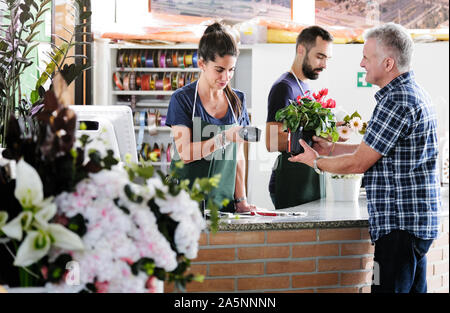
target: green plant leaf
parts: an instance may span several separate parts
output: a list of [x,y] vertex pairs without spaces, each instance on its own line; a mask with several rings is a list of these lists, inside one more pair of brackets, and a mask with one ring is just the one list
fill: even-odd
[[81,64],[77,65],[73,64],[69,65],[65,64],[63,68],[62,70],[61,68],[61,73],[66,81],[67,85],[69,85],[84,71],[90,68],[90,64]]
[[24,3],[23,3],[19,5],[19,7],[22,11],[22,13],[27,12],[29,12],[30,8],[29,6]]
[[24,52],[23,54],[23,58],[26,58],[31,51],[39,45],[39,43],[35,42],[37,43],[34,43],[28,46]]
[[30,25],[30,29],[32,33],[33,32],[35,28],[42,24],[43,23],[45,22],[42,20],[40,20]]
[[35,37],[40,33],[40,31],[36,31],[38,32],[35,32],[31,34],[25,39],[27,42],[31,42],[34,38]]
[[36,84],[36,89],[37,89],[43,85],[44,85],[47,80],[49,76],[47,73],[48,72],[43,72],[39,78]]
[[33,90],[31,93],[30,98],[30,102],[31,100],[32,104],[37,103],[35,102],[39,101],[40,98],[39,93],[37,90]]
[[331,135],[332,136],[332,140],[333,142],[337,142],[339,139],[339,134],[338,132],[334,130]]
[[34,1],[29,1],[27,2],[31,3],[32,6],[37,10],[39,10],[39,8],[38,4]]
[[41,2],[40,9],[41,9],[46,6],[46,5],[52,1],[53,0],[43,0],[45,1]]
[[361,119],[361,117],[356,110],[350,117],[349,120],[354,119],[352,118],[357,117]]
[[[57,38],[66,43],[69,44],[69,42],[63,37],[57,34],[52,34],[52,36]],[[57,47],[56,45],[52,44],[52,46]]]
[[7,47],[8,49],[8,45],[5,41],[1,40],[3,41],[0,41],[0,51],[6,51]]
[[39,79],[36,84],[36,89],[45,84],[50,75],[52,75],[59,64],[58,64],[63,58],[63,57],[69,48],[69,44],[63,43],[60,47],[54,54],[52,58],[52,56],[50,56],[52,60],[49,64],[48,62],[46,69]]
[[151,166],[147,166],[149,167],[139,167],[136,171],[139,176],[145,179],[149,179],[149,178],[153,177],[154,173],[154,168]]
[[38,12],[38,14],[36,16],[36,20],[40,19],[42,15],[46,13],[46,12],[50,10],[50,8],[46,8]]

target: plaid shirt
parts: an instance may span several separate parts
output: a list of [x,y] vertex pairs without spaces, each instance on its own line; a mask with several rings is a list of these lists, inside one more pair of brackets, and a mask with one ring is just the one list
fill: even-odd
[[377,103],[363,139],[366,144],[383,156],[364,174],[364,184],[367,196],[369,219],[369,231],[373,242],[396,229],[405,230],[422,239],[436,239],[438,232],[438,217],[441,205],[440,194],[440,184],[437,171],[438,161],[437,122],[429,95],[415,82],[413,72],[411,71],[397,77],[375,94]]

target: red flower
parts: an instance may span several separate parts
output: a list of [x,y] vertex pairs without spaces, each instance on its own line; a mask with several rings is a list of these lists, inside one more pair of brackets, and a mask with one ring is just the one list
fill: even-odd
[[326,88],[322,88],[324,89],[320,90],[318,94],[314,93],[313,94],[314,99],[318,102],[320,102],[320,100],[328,94],[328,89]]
[[302,97],[300,94],[297,98],[297,102],[300,106],[302,103],[301,101]]
[[326,103],[326,107],[329,108],[335,108],[336,106],[336,101],[332,99],[328,99]]

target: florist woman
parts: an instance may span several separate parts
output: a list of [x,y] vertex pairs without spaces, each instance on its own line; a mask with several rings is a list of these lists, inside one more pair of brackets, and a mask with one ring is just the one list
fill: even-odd
[[[202,71],[199,80],[191,83],[175,91],[171,98],[168,109],[166,125],[171,126],[175,144],[175,154],[171,164],[171,169],[182,179],[189,179],[191,184],[198,177],[212,177],[220,173],[221,178],[218,186],[210,196],[215,203],[222,207],[223,211],[240,213],[254,210],[256,207],[247,203],[244,183],[245,163],[243,152],[243,140],[238,133],[242,126],[249,125],[249,119],[246,107],[244,94],[240,91],[232,89],[229,83],[234,73],[237,59],[239,52],[234,38],[218,22],[207,27],[199,43],[198,54],[198,66]],[[177,168],[176,163],[181,159],[185,165],[181,168]],[[225,199],[231,200],[224,205]]]

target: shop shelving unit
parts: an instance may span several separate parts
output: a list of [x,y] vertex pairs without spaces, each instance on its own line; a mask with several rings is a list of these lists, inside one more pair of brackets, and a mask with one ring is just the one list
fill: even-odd
[[[113,79],[113,74],[117,72],[124,73],[129,73],[133,72],[152,75],[162,73],[171,73],[175,72],[193,75],[199,73],[201,69],[194,67],[189,67],[185,68],[177,67],[122,67],[117,65],[118,53],[122,50],[137,50],[170,51],[174,50],[181,51],[192,52],[197,50],[197,45],[191,44],[149,45],[124,42],[112,43],[108,41],[96,40],[94,45],[95,63],[95,72],[94,103],[99,105],[114,104],[128,105],[132,107],[133,112],[139,111],[158,110],[162,116],[166,116],[171,94],[172,96],[175,90],[120,90],[116,88]],[[251,70],[245,70],[251,67],[251,46],[244,46],[240,48],[241,52],[238,62],[239,63],[232,82],[232,86],[246,92],[247,105],[250,114],[251,102]],[[148,144],[152,147],[156,144],[165,151],[171,142],[173,146],[172,134],[169,127],[165,126],[158,126],[156,129],[157,134],[151,135],[145,127],[145,132],[143,138],[143,142]],[[167,171],[165,167],[166,162],[154,162],[153,164],[162,170]],[[139,137],[140,126],[135,123],[136,139],[138,143]],[[109,80],[107,84],[104,83],[105,78]]]

